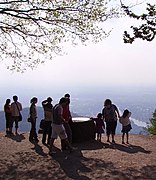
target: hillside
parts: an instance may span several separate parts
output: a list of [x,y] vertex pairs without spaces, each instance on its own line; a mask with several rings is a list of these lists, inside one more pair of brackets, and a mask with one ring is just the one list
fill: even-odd
[[129,180],[137,179],[141,180],[146,179],[155,179],[156,175],[156,136],[134,135],[130,135],[130,145],[121,145],[121,136],[119,135],[116,136],[116,140],[117,144],[113,145],[111,144],[107,144],[105,140],[105,136],[103,136],[102,143],[99,143],[95,141],[90,141],[76,144],[72,145],[78,148],[71,154],[68,152],[60,152],[60,141],[59,139],[54,143],[57,148],[57,153],[52,156],[52,157],[48,155],[48,148],[41,144],[41,133],[39,137],[40,142],[37,144],[33,144],[28,141],[28,133],[22,133],[18,135],[10,137],[5,137],[5,133],[1,131],[0,136],[0,179],[3,180],[9,179],[24,180],[49,180],[62,179],[66,180],[73,179],[81,180],[98,179],[105,179],[124,180],[131,179]]

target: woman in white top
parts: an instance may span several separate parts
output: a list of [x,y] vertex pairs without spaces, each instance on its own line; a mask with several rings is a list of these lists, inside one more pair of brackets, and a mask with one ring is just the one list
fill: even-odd
[[126,144],[124,142],[124,137],[126,133],[127,140],[127,144],[129,144],[128,138],[129,140],[129,134],[128,134],[131,129],[132,129],[130,119],[129,119],[131,115],[131,111],[130,113],[127,109],[125,110],[124,110],[123,114],[119,120],[122,125],[122,131],[121,132],[123,133],[122,138],[122,144]]

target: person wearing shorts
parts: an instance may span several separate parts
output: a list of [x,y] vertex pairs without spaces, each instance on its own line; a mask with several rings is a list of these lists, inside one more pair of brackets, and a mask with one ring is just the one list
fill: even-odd
[[115,140],[114,140],[117,124],[117,119],[121,117],[120,116],[118,108],[117,109],[116,105],[112,104],[112,101],[110,99],[106,99],[104,103],[104,107],[102,111],[103,118],[106,123],[106,130],[107,138],[107,142],[110,142],[110,134],[112,137],[112,143],[115,143]]
[[11,107],[12,119],[12,124],[11,126],[12,128],[15,121],[15,134],[18,134],[18,130],[19,126],[18,127],[19,123],[20,111],[22,111],[22,105],[19,101],[18,103],[18,98],[15,94],[15,96],[13,96],[13,101],[15,101],[11,103]]
[[55,139],[57,139],[58,135],[63,142],[64,140],[64,142],[70,151],[70,152],[74,149],[70,146],[72,145],[69,143],[65,129],[63,125],[64,120],[63,115],[63,106],[65,106],[67,102],[67,99],[64,97],[60,99],[59,104],[56,104],[53,109],[53,113],[52,130],[52,135],[50,145],[49,151],[49,155],[50,155],[55,152],[53,150],[53,144]]

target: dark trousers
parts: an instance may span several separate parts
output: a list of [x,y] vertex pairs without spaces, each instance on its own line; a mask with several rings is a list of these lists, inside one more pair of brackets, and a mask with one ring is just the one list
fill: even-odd
[[107,122],[106,123],[106,134],[108,135],[113,134],[111,135],[115,135],[117,125],[117,121],[109,121]]
[[[71,145],[72,141],[72,133],[69,123],[64,123],[64,128],[65,128],[68,139],[68,140]],[[64,141],[61,140],[61,146],[62,150],[65,150],[66,149],[66,145],[65,145]]]
[[6,121],[6,129],[11,128],[12,128],[13,122],[12,117],[10,113],[6,113],[5,115]]
[[45,143],[46,141],[46,136],[48,135],[47,143],[49,144],[50,142],[52,131],[51,121],[44,121],[44,126],[42,139],[42,143]]
[[31,121],[31,128],[29,138],[29,140],[34,140],[32,139],[37,140],[36,126],[36,121]]
[[13,128],[13,124],[15,121],[15,128],[17,129],[18,128],[19,116],[12,116],[12,125],[11,125]]

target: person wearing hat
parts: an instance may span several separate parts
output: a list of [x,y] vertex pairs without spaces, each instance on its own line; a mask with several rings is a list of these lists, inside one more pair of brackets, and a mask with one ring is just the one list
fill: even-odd
[[[50,97],[49,96],[46,100],[42,101],[42,105],[44,110],[44,123],[43,130],[42,143],[45,144],[46,144],[46,138],[47,140],[47,144],[50,144],[51,135],[52,133],[52,128],[51,124],[53,119],[53,111],[52,98]],[[48,134],[48,139],[47,137]]]

